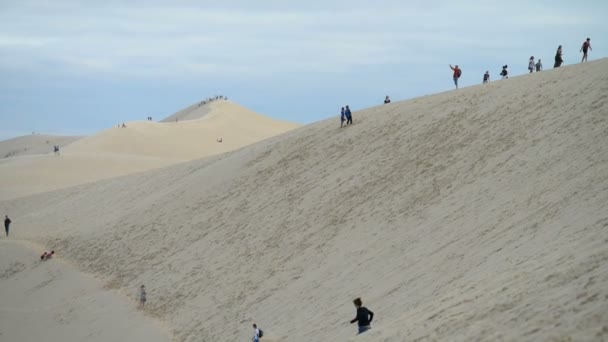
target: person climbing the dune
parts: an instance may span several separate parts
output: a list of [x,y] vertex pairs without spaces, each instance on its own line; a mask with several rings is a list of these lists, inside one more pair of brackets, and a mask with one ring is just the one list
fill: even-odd
[[361,334],[371,329],[371,323],[374,317],[374,313],[366,308],[362,306],[362,302],[361,298],[356,298],[353,302],[356,308],[357,308],[356,317],[349,322],[352,324],[356,322],[358,323],[358,334]]
[[345,110],[345,115],[347,120],[346,124],[348,125],[352,125],[353,121],[352,120],[352,114],[350,109],[348,105],[346,105]]
[[581,62],[582,63],[587,61],[588,54],[588,50],[592,50],[590,43],[590,38],[587,38],[586,41],[584,41],[581,48],[579,52],[583,52],[583,56]]
[[254,342],[259,342],[261,337],[263,337],[263,331],[256,326],[258,325],[254,323],[253,325],[254,333],[252,340]]
[[341,109],[341,114],[340,118],[341,122],[341,126],[340,127],[342,128],[344,124],[345,120],[346,121],[345,113],[345,109],[343,106]]
[[453,68],[450,63],[449,67],[453,70],[453,80],[456,87],[457,90],[458,88],[458,81],[461,76],[462,72],[458,65],[455,65]]
[[144,308],[146,302],[147,296],[145,288],[146,287],[142,284],[140,288],[139,294],[140,306],[142,308]]

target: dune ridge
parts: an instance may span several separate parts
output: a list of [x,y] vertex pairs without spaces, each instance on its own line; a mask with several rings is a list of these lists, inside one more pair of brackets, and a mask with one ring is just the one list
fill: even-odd
[[[338,119],[324,120],[229,153],[153,171],[1,202],[1,206],[14,217],[16,237],[54,247],[82,271],[94,274],[109,287],[128,292],[144,282],[149,290],[149,313],[168,323],[176,341],[239,341],[251,337],[251,322],[257,322],[267,334],[288,341],[374,341],[433,340],[470,341],[607,340],[608,336],[608,185],[608,59],[596,61],[353,112],[354,125],[340,130]],[[371,331],[355,339],[355,327],[347,323],[354,315],[352,299],[359,296],[376,315]]]

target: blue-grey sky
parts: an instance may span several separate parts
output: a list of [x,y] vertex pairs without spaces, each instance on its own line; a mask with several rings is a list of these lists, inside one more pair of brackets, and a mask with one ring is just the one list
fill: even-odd
[[397,100],[454,89],[448,64],[459,64],[463,70],[461,86],[479,84],[485,69],[496,79],[502,65],[508,63],[512,75],[525,73],[529,56],[540,57],[546,69],[551,68],[557,44],[563,45],[566,65],[580,61],[579,49],[586,36],[592,39],[591,60],[607,56],[608,2],[603,0],[590,1],[530,0],[493,1],[388,0],[384,1],[332,0],[289,1],[285,0],[182,1],[48,0],[0,0],[0,139],[35,132],[62,134],[90,134],[124,121],[145,119],[149,114],[158,120],[210,95],[224,94],[242,105],[275,118],[308,123],[337,114],[341,105],[348,104],[355,110],[381,103],[386,94]]

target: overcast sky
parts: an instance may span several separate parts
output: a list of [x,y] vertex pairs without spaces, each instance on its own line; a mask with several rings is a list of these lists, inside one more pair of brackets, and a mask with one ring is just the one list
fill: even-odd
[[379,104],[386,94],[397,100],[450,90],[453,86],[449,64],[459,64],[463,70],[461,86],[479,84],[485,69],[496,79],[502,65],[508,64],[513,75],[525,73],[529,56],[541,57],[546,70],[551,68],[556,47],[563,44],[565,65],[580,61],[579,50],[584,38],[592,37],[591,60],[608,56],[608,24],[608,1],[534,1],[526,0],[465,2],[461,1],[363,1],[351,0],[263,1],[240,0],[230,1],[142,1],[0,0],[0,139],[35,132],[62,134],[90,134],[123,121],[140,120],[150,116],[160,119],[210,95],[222,94],[247,107],[275,118],[307,123],[338,114],[340,106],[348,104],[355,110]]

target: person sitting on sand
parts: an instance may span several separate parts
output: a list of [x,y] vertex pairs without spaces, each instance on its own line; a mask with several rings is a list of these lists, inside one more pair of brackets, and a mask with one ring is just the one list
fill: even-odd
[[374,317],[374,313],[362,306],[361,298],[356,298],[353,302],[357,310],[356,317],[349,322],[352,324],[358,321],[358,334],[361,334],[371,329],[371,323]]
[[146,299],[146,293],[145,286],[142,284],[140,288],[139,297],[140,302],[140,306],[142,309],[145,305]]
[[46,251],[40,256],[41,261],[45,261],[51,259],[54,255],[55,253],[53,249],[51,252],[46,252]]
[[384,104],[389,104],[391,101],[388,95],[385,97]]

